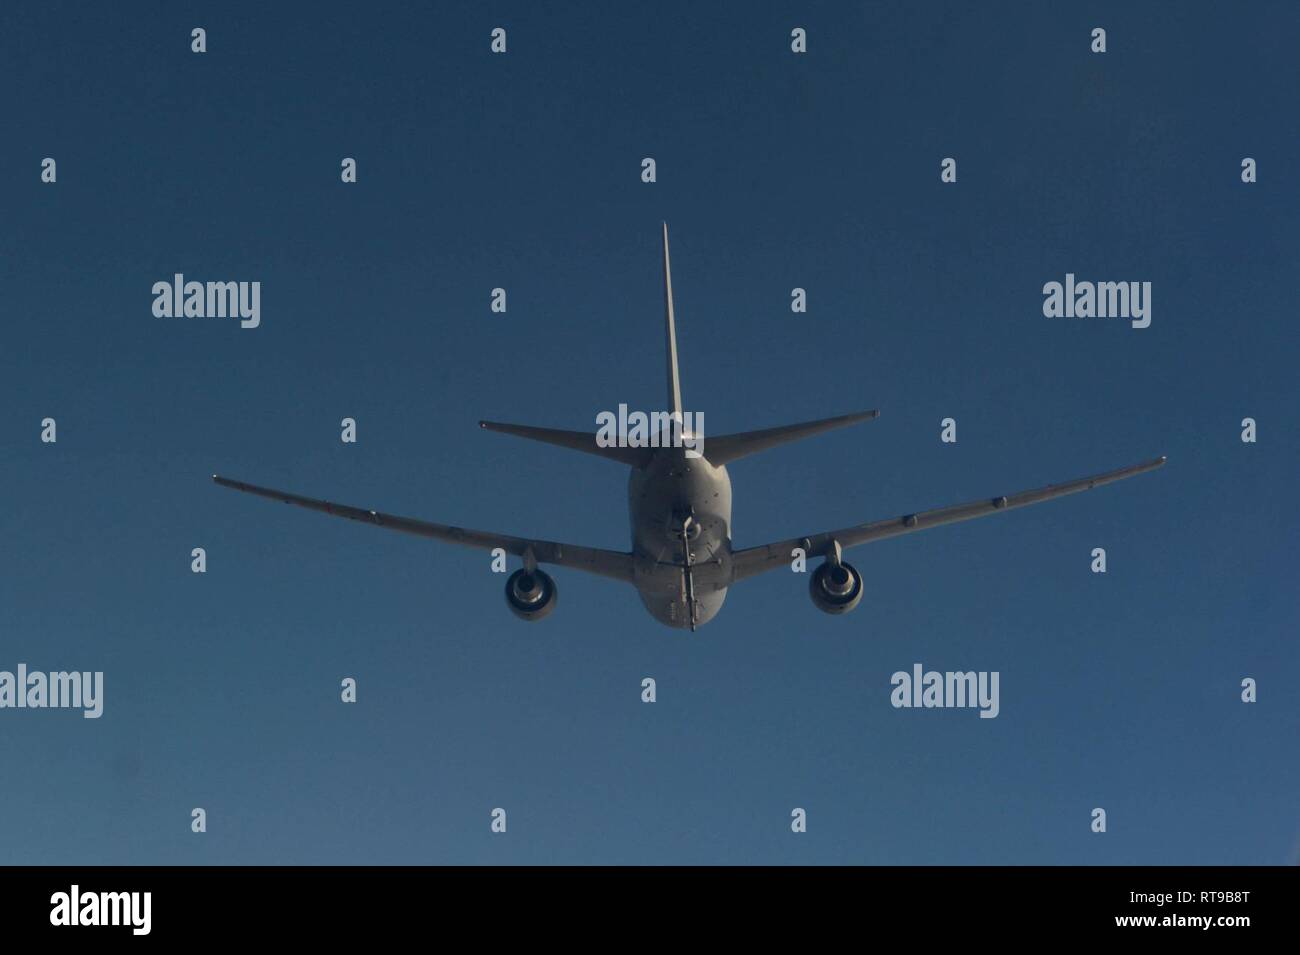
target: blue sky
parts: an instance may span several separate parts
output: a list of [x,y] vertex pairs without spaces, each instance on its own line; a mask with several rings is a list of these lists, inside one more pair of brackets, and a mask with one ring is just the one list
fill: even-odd
[[[1043,4],[659,4],[633,9],[567,4],[314,5],[310,12],[246,4],[49,5],[5,9],[0,37],[7,148],[0,150],[1,456],[0,668],[104,670],[105,713],[0,710],[0,861],[14,863],[1291,863],[1300,844],[1295,474],[1296,89],[1294,5],[1096,4],[1070,11]],[[835,619],[812,608],[803,578],[780,572],[736,585],[718,619],[694,634],[659,627],[625,585],[559,570],[559,609],[536,627],[510,616],[485,555],[301,512],[213,487],[212,472],[395,513],[528,536],[626,548],[626,471],[614,464],[478,430],[479,417],[593,431],[597,411],[664,402],[658,226],[671,224],[684,400],[718,434],[879,407],[880,419],[733,465],[737,547],[1064,480],[1167,453],[1167,468],[1087,495],[853,550],[868,590],[856,613]],[[891,708],[889,675],[913,665],[1001,672],[1001,715]],[[151,285],[173,276],[262,282],[262,326],[153,317]],[[1153,324],[1044,318],[1041,287],[1065,277],[1153,282]],[[494,26],[508,29],[508,54],[487,51]],[[808,55],[790,53],[792,27],[808,29]],[[1108,29],[1108,53],[1088,52],[1092,27]],[[939,420],[957,418],[958,443],[940,444]],[[1239,702],[1242,678],[1259,680],[1259,703]],[[358,444],[338,441],[343,416],[358,421]],[[340,183],[341,158],[358,159],[358,183]],[[190,53],[192,27],[208,30],[208,53]],[[1095,546],[1107,548],[1108,574],[1088,571]],[[958,159],[958,183],[938,181],[945,156]],[[791,808],[808,810],[808,833],[790,832]],[[189,572],[194,546],[207,548],[208,573]],[[808,289],[808,313],[789,311],[794,286]],[[1259,161],[1258,183],[1239,181],[1244,156]],[[359,703],[338,701],[346,676],[358,680]],[[657,679],[658,703],[639,702],[644,676]],[[208,833],[190,833],[194,806],[208,810]],[[507,314],[488,311],[496,286],[509,292]],[[45,156],[58,160],[57,184],[39,182]],[[57,444],[39,442],[45,416],[58,420]],[[1258,420],[1258,443],[1240,442],[1244,416]],[[505,836],[488,830],[496,806],[509,812]],[[658,182],[639,181],[644,156],[656,158]],[[1104,836],[1088,829],[1096,806],[1109,813]]]

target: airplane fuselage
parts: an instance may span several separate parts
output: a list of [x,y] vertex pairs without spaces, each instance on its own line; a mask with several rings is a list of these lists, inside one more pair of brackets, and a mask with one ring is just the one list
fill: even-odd
[[[635,573],[634,584],[647,610],[659,621],[671,627],[686,628],[708,622],[722,607],[731,578],[731,483],[725,466],[713,466],[705,458],[689,458],[682,448],[661,448],[646,468],[632,470],[629,482],[629,505]],[[684,574],[687,546],[689,550],[690,576]],[[689,589],[694,595],[694,622]]]

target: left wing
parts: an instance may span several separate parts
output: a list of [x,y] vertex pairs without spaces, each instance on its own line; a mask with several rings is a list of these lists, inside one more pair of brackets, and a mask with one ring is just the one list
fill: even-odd
[[738,551],[733,554],[733,580],[740,580],[780,566],[788,566],[792,558],[792,550],[799,546],[809,558],[826,554],[834,541],[844,548],[1001,512],[1086,490],[1159,468],[1166,462],[1165,456],[1140,464],[1079,479],[1010,495],[981,499],[971,502],[902,516]]
[[632,554],[542,540],[527,539],[418,520],[302,496],[212,475],[218,485],[332,515],[360,521],[382,527],[489,551],[498,547],[515,556],[524,557],[530,549],[536,561],[570,568],[629,582],[633,579]]

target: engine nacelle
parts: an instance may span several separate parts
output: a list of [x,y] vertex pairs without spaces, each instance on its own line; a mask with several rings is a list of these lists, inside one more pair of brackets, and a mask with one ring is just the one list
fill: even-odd
[[809,582],[811,598],[818,609],[831,614],[844,614],[855,608],[861,600],[863,593],[863,585],[861,576],[850,564],[841,561],[835,565],[828,561],[823,563],[811,574]]
[[554,608],[558,594],[554,580],[540,569],[528,570],[521,568],[510,575],[505,584],[505,592],[507,603],[511,611],[521,619],[529,621],[539,620],[549,614]]

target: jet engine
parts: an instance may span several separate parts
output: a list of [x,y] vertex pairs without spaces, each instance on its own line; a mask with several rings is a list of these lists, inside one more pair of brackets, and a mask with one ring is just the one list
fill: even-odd
[[844,614],[855,608],[860,601],[863,593],[862,578],[852,565],[842,561],[834,563],[828,560],[817,567],[809,578],[810,594],[815,605],[822,611],[832,614]]
[[529,570],[522,568],[510,575],[506,582],[505,589],[506,600],[511,611],[521,619],[528,621],[538,620],[548,615],[554,608],[559,593],[551,576],[538,569]]

